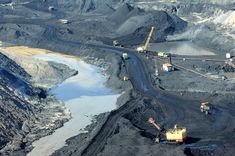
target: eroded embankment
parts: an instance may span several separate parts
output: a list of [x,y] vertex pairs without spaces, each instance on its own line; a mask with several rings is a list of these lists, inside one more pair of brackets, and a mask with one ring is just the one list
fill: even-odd
[[29,156],[41,154],[45,155],[49,155],[65,145],[65,141],[69,138],[84,132],[84,128],[88,125],[92,123],[93,117],[98,114],[110,111],[116,108],[116,100],[119,95],[112,95],[112,91],[104,86],[104,84],[107,78],[105,76],[101,75],[100,70],[96,67],[77,60],[76,57],[68,57],[61,55],[47,54],[33,56],[37,58],[48,61],[53,61],[59,63],[65,64],[71,68],[79,71],[79,74],[75,76],[68,79],[61,84],[57,87],[51,90],[52,93],[56,95],[56,97],[64,101],[66,108],[70,109],[72,117],[72,119],[68,122],[61,128],[56,130],[52,135],[44,137],[37,141],[33,143],[34,149],[28,154]]
[[[45,69],[50,69],[51,73],[47,75],[47,78],[58,83],[76,73],[74,70],[71,70],[65,66],[57,64],[42,64],[19,53],[8,53],[1,48],[1,78],[0,76],[1,95],[0,102],[3,115],[0,121],[2,126],[1,131],[1,154],[6,155],[14,152],[18,155],[24,155],[24,152],[28,150],[32,141],[46,135],[50,134],[55,129],[62,126],[64,122],[70,118],[70,113],[64,107],[62,102],[58,101],[55,97],[48,93],[47,88],[49,86],[39,87],[34,84],[42,84],[41,81],[33,81],[32,77],[36,77],[39,73],[44,74],[46,73]],[[27,70],[22,65],[28,63]],[[34,71],[34,75],[32,72],[28,72],[29,70]],[[61,72],[53,72],[59,70]],[[54,78],[50,76],[54,74]],[[9,114],[6,117],[5,114]]]

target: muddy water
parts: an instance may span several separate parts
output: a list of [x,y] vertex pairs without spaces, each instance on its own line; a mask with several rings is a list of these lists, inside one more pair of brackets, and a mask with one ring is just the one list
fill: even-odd
[[69,138],[83,132],[85,127],[90,124],[93,116],[102,113],[110,111],[116,108],[116,100],[121,95],[113,95],[111,90],[105,87],[104,84],[107,78],[101,74],[99,68],[96,67],[77,60],[75,58],[71,58],[60,55],[49,54],[45,54],[41,55],[37,55],[34,57],[47,61],[53,61],[58,63],[62,63],[67,65],[71,68],[78,70],[79,74],[75,76],[68,79],[60,85],[50,91],[60,99],[64,101],[66,107],[71,111],[72,119],[68,122],[61,128],[58,129],[51,135],[44,137],[33,143],[34,149],[27,156],[39,156],[37,155],[49,156],[55,151],[66,145],[65,141]]
[[178,41],[174,42],[170,42],[158,43],[154,43],[150,44],[149,48],[151,51],[155,51],[159,52],[160,51],[174,54],[181,55],[189,55],[193,56],[208,55],[214,55],[216,54],[212,51],[198,46],[189,41]]

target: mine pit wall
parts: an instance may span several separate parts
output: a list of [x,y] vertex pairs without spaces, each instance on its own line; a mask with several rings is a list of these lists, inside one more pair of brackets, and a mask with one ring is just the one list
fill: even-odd
[[[48,129],[37,129],[37,126],[44,127],[43,125],[38,124],[35,127],[35,122],[39,120],[44,123],[48,123],[48,121],[54,112],[49,109],[54,109],[53,106],[61,107],[61,110],[56,111],[63,111],[63,104],[57,101],[54,96],[51,96],[48,92],[44,90],[44,95],[46,95],[46,99],[42,99],[35,96],[35,100],[29,100],[28,105],[33,106],[32,112],[35,116],[35,120],[31,115],[27,114],[25,115],[30,117],[30,121],[26,121],[22,129],[19,129],[20,133],[22,133],[26,136],[21,138],[23,139],[13,143],[15,145],[10,145],[2,150],[3,155],[4,154],[8,153],[13,150],[13,153],[20,154],[18,155],[24,154],[25,151],[29,151],[31,148],[31,144],[34,140],[46,135],[50,134],[54,129],[62,126],[64,122],[68,120],[69,116],[60,120],[53,124],[53,126]],[[106,83],[107,86],[113,88],[115,92],[119,93],[125,90],[128,92],[124,94],[117,100],[120,101],[117,105],[121,105],[127,101],[124,97],[128,97],[130,93],[129,91],[132,87],[129,81],[123,83],[122,79],[126,72],[123,60],[122,61],[121,55],[114,54],[102,51],[92,50],[92,52],[86,52],[92,49],[83,49],[84,53],[79,53],[79,57],[83,57],[86,62],[100,67],[103,73],[104,74],[109,76],[108,80]],[[21,149],[22,143],[22,141],[25,147]],[[108,117],[108,114],[104,114],[104,116]],[[99,122],[101,122],[98,116]],[[30,127],[34,125],[34,128]],[[17,146],[21,146],[18,149]],[[99,123],[99,125],[103,125],[101,124]],[[91,134],[90,136],[92,136],[92,132]],[[30,80],[30,78],[27,79]]]
[[[120,93],[123,92],[121,96],[118,98],[117,103],[116,103],[119,108],[124,107],[125,104],[132,99],[133,90],[132,89],[132,84],[128,81],[123,81],[123,76],[126,75],[126,72],[124,60],[122,59],[121,55],[112,53],[107,52],[109,51],[100,50],[88,49],[84,49],[85,52],[80,52],[78,56],[83,58],[85,62],[95,65],[101,68],[103,74],[107,75],[109,77],[106,83],[107,87],[112,88],[114,92]],[[91,143],[93,139],[103,127],[104,125],[116,110],[115,110],[110,113],[104,113],[97,116],[95,116],[93,123],[85,128],[88,132],[89,133],[83,133],[71,138],[66,141],[69,146],[66,146],[59,150],[54,153],[53,155],[57,155],[55,156],[62,155],[61,156],[67,153],[72,153],[75,155],[80,155],[87,147]]]
[[[48,135],[53,132],[53,130],[60,127],[70,118],[70,114],[66,112],[62,102],[59,101],[46,90],[41,88],[34,87],[31,83],[31,77],[23,68],[18,65],[12,60],[0,53],[0,58],[1,62],[0,67],[1,71],[0,84],[0,90],[1,94],[0,99],[0,103],[1,107],[0,116],[2,116],[0,121],[1,125],[1,129],[0,133],[1,137],[0,144],[2,144],[0,154],[5,155],[14,153],[17,155],[23,154],[30,149],[31,144],[34,140],[46,135]],[[54,113],[62,112],[60,118],[54,118]],[[69,77],[70,75],[65,76]]]
[[[108,62],[113,59],[110,57],[114,55],[110,55],[106,57],[107,53],[105,53],[102,51],[98,52],[93,49],[88,49],[84,47],[80,49],[78,49],[74,47],[69,47],[64,48],[62,44],[55,47],[55,45],[53,44],[48,44],[47,41],[43,41],[37,45],[42,47],[45,48],[45,45],[42,44],[46,44],[46,48],[51,49],[56,51],[60,51],[69,54],[80,56],[87,56],[95,58],[98,57],[98,60],[95,60],[98,62],[99,59],[103,59]],[[131,118],[129,118],[133,116],[138,118],[139,113],[147,107],[149,107],[142,103],[145,103],[142,101],[141,106],[143,106],[139,108],[127,115],[119,121],[119,124],[122,126],[117,126],[115,129],[114,134],[110,135],[113,136],[114,136],[115,132],[117,137],[119,133],[117,132],[122,132],[122,129],[124,126],[122,128],[123,122],[125,126],[125,124],[130,123],[129,121],[126,122],[127,119],[132,120],[133,124],[137,122]],[[107,69],[107,72],[110,73],[111,77],[110,80],[117,80],[118,84],[115,88],[118,89],[125,88],[126,85],[123,86],[119,84],[123,84],[122,83],[120,79],[122,74],[121,74],[120,70],[115,71],[117,70],[116,66],[122,64],[118,61],[112,66],[114,66],[114,70],[112,70],[112,68]],[[77,137],[73,139],[70,139],[69,142],[74,144],[75,148],[76,149],[72,152],[75,152],[76,155],[76,150],[77,144],[76,139],[81,138],[83,139],[84,134],[82,135]],[[151,145],[153,141],[148,139],[143,141],[146,143],[146,141],[148,145]],[[154,152],[156,148],[156,146],[153,146],[151,151]],[[147,103],[151,103],[151,101],[149,100],[144,101]],[[116,55],[113,57],[118,57],[117,60],[121,58],[120,57],[121,56],[116,56]],[[148,134],[143,134],[145,138]],[[88,51],[93,53],[86,54],[88,53]],[[153,103],[149,105],[156,105]],[[130,97],[128,98],[131,98],[131,94],[129,94]],[[127,127],[131,127],[130,129],[134,128],[130,126]],[[135,135],[132,136],[136,139]],[[139,131],[139,129],[134,130],[137,131]],[[133,139],[133,142],[137,141]],[[138,132],[137,135],[138,136],[139,136]],[[148,147],[147,149],[149,149],[149,146]],[[119,76],[118,77],[118,78],[115,77]],[[136,103],[135,103],[136,105],[138,104]],[[140,139],[142,139],[141,136]],[[72,154],[69,152],[68,152],[68,153]],[[107,147],[106,150],[108,149]]]
[[[131,5],[139,7],[145,10],[163,10],[171,14],[175,14],[185,20],[189,23],[184,36],[181,38],[176,38],[172,40],[190,40],[194,43],[200,46],[218,51],[222,53],[230,52],[234,52],[235,47],[233,43],[235,42],[234,33],[228,28],[223,27],[223,25],[215,23],[214,20],[221,15],[229,11],[233,11],[234,7],[233,2],[228,0],[222,1],[217,0],[211,1],[191,1],[187,3],[183,0],[177,0],[173,3],[167,0],[161,2],[149,1],[141,3],[136,2],[132,2]],[[193,23],[196,21],[195,14],[198,14],[202,16],[202,20],[208,20],[211,18],[212,21],[194,25]],[[232,34],[225,34],[226,30],[227,31]]]

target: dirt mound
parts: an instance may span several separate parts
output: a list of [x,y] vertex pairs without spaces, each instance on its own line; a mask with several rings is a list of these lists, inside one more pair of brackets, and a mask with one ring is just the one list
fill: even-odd
[[33,1],[25,5],[25,6],[38,10],[49,12],[48,8],[51,6],[53,6],[57,12],[65,11],[66,13],[74,15],[78,13],[84,13],[93,12],[95,11],[101,13],[109,13],[115,10],[112,8],[113,4],[113,2],[109,0],[101,0],[103,1],[97,0],[77,0],[71,1],[63,0],[59,0],[57,1]]
[[[0,113],[0,155],[9,155],[8,151],[9,152],[16,151],[22,150],[20,151],[28,150],[30,143],[36,139],[40,138],[45,135],[49,134],[55,129],[62,126],[64,122],[68,120],[69,116],[64,110],[64,107],[62,103],[58,101],[52,96],[44,89],[33,86],[31,82],[32,77],[20,66],[15,62],[8,57],[1,53],[0,54],[0,108],[1,106]],[[63,69],[59,66],[50,64],[51,68],[54,68],[54,70],[59,71],[58,75],[63,75],[62,70],[63,71],[68,69]],[[51,117],[57,112],[63,113],[63,117],[54,122]],[[45,126],[53,124],[51,123],[56,123],[48,128]],[[48,76],[45,70],[43,74]],[[20,60],[23,62],[28,62],[24,60]],[[33,69],[37,69],[36,67]]]
[[103,1],[97,0],[89,0],[83,1],[85,0],[79,0],[81,1],[77,1],[80,9],[79,8],[80,12],[88,12],[92,11],[103,12],[112,12],[114,10],[111,6],[110,1],[104,0]]
[[21,44],[24,43],[30,43],[34,41],[36,44],[39,39],[40,41],[39,36],[44,32],[44,28],[40,27],[41,26],[31,25],[33,26],[22,24],[23,25],[17,24],[1,24],[0,27],[0,40],[4,40],[8,42],[13,42]]
[[10,0],[1,0],[2,5],[3,4],[10,3],[12,1]]
[[136,16],[141,14],[142,10],[138,9],[140,8],[135,8],[128,4],[129,3],[124,3],[124,4],[120,6],[120,7],[116,9],[114,13],[113,13],[108,17],[108,21],[109,20],[117,24],[120,24],[127,20],[129,18],[133,16]]
[[142,43],[145,39],[150,30],[150,29],[153,25],[156,28],[153,35],[153,40],[156,41],[164,41],[167,35],[182,30],[187,26],[187,23],[175,15],[173,14],[168,14],[168,13],[164,11],[160,11],[146,12],[138,8],[133,7],[128,4],[123,4],[125,5],[120,6],[115,12],[108,17],[109,21],[110,21],[116,24],[116,32],[120,37],[116,38],[120,43],[127,44],[137,44]]
[[103,1],[97,0],[81,0],[69,1],[63,0],[59,0],[55,2],[52,2],[57,4],[55,4],[58,8],[62,8],[67,10],[66,11],[72,10],[76,12],[85,13],[93,11],[101,12],[105,13],[112,12],[114,9],[112,7],[113,2],[109,0],[101,0]]

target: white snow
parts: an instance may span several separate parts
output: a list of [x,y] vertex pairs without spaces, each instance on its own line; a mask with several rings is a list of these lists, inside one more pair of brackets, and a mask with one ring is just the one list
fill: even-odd
[[70,109],[73,118],[62,127],[58,129],[51,135],[44,137],[33,143],[34,149],[26,156],[39,156],[37,155],[49,156],[55,151],[66,145],[65,141],[69,138],[84,132],[84,128],[91,123],[92,117],[101,113],[108,112],[116,108],[116,100],[121,95],[112,95],[111,90],[104,86],[104,82],[106,81],[106,77],[102,75],[97,67],[93,66],[81,61],[79,61],[75,58],[67,57],[63,55],[51,54],[44,54],[33,56],[36,58],[41,59],[47,61],[53,61],[58,63],[62,63],[67,65],[71,68],[78,70],[79,74],[66,80],[60,85],[52,90],[52,91],[57,97],[65,102],[66,108]]

